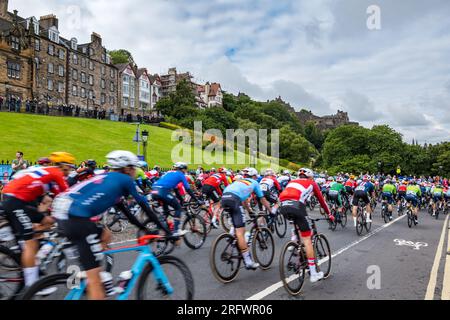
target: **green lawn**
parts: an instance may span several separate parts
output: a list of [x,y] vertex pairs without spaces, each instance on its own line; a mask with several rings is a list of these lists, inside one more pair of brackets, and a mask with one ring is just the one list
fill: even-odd
[[[76,158],[78,162],[88,159],[94,159],[102,165],[105,161],[105,155],[112,150],[127,150],[137,153],[137,144],[132,141],[137,126],[126,123],[120,123],[111,121],[64,117],[43,116],[0,112],[0,160],[12,160],[18,150],[23,151],[26,159],[34,162],[40,157],[49,155],[52,151],[66,151],[72,153]],[[146,129],[150,132],[147,160],[151,166],[157,164],[163,167],[170,167],[173,162],[171,157],[172,149],[179,143],[171,139],[173,131],[149,125],[141,126],[141,130]],[[202,163],[206,168],[224,166],[235,169],[243,167],[247,164],[229,165],[231,164],[214,163],[209,165]],[[197,164],[192,156],[191,168],[196,168]],[[258,168],[265,168],[267,164],[258,163]],[[194,148],[190,147],[191,155]]]

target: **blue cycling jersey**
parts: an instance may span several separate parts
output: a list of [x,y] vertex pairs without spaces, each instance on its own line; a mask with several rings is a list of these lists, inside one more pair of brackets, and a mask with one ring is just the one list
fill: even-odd
[[368,194],[374,192],[375,188],[373,184],[371,182],[367,181],[368,182],[361,182],[355,189],[355,191],[363,191]]
[[258,198],[263,198],[264,195],[257,181],[249,178],[236,181],[231,184],[224,189],[223,193],[231,193],[239,197],[241,201],[247,200],[251,195],[254,191]]
[[169,171],[153,184],[153,188],[159,188],[168,189],[170,190],[176,188],[177,185],[181,182],[182,182],[184,187],[186,190],[190,190],[190,186],[187,180],[185,175],[180,171]]
[[90,218],[98,215],[104,212],[118,203],[122,197],[132,195],[136,200],[140,204],[148,205],[147,199],[138,193],[134,182],[132,178],[125,174],[117,172],[110,172],[93,177],[68,189],[62,196],[67,196],[72,199],[68,212],[70,216]]

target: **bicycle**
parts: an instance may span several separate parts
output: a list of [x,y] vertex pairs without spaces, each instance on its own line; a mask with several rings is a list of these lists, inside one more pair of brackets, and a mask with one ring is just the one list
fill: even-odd
[[[356,232],[359,237],[362,233],[364,228],[366,229],[366,232],[370,232],[372,223],[367,221],[367,217],[366,206],[364,202],[360,199],[359,198],[358,204],[357,215],[357,219]],[[370,220],[371,218],[371,213],[370,215]]]
[[416,225],[417,225],[416,218],[417,217],[413,214],[412,205],[411,201],[408,201],[407,204],[406,212],[407,216],[407,223],[409,228],[411,228],[413,224]]
[[[147,235],[138,239],[137,243],[134,245],[110,249],[102,253],[106,255],[111,255],[123,252],[133,252],[135,251],[139,253],[131,269],[132,276],[127,283],[120,283],[121,290],[117,290],[114,294],[118,300],[127,300],[137,284],[136,297],[139,300],[145,300],[152,299],[152,294],[157,294],[159,298],[174,298],[178,300],[192,300],[194,295],[194,283],[192,275],[188,267],[179,259],[175,257],[169,256],[156,257],[149,248],[148,242],[162,237],[155,235]],[[86,272],[78,272],[71,273],[63,273],[51,275],[41,279],[33,285],[25,293],[22,298],[24,300],[39,299],[60,300],[78,300],[86,298],[86,293],[87,283]],[[176,271],[180,272],[184,288],[174,288],[175,284],[179,285],[181,281],[169,281],[168,272],[163,267],[174,267]],[[51,293],[44,295],[38,293],[41,291],[52,288]],[[172,274],[169,278],[175,278]],[[176,294],[180,294],[180,296],[173,296]],[[153,277],[149,277],[152,273]],[[154,279],[154,283],[150,282]]]
[[345,228],[347,223],[347,210],[345,206],[342,206],[340,209],[337,205],[336,202],[332,200],[331,203],[330,209],[331,215],[332,215],[336,218],[332,221],[329,221],[331,231],[335,231],[336,229],[338,224],[340,224],[342,228]]
[[[237,245],[237,237],[228,233],[223,233],[216,238],[212,245],[210,253],[210,266],[213,274],[217,280],[223,283],[229,283],[235,279],[240,269],[243,258],[240,250]],[[252,216],[246,223],[252,225],[249,238],[247,242],[252,251],[252,255],[255,260],[260,265],[260,269],[265,270],[269,269],[274,257],[275,248],[272,234],[268,228],[259,226],[258,220],[266,215],[260,213]],[[222,266],[229,269],[229,273],[225,274],[226,270],[223,271],[218,268]],[[216,254],[218,254],[218,258],[216,262]],[[222,245],[224,248],[219,249]]]
[[276,233],[279,238],[284,238],[287,232],[287,223],[286,219],[280,212],[279,207],[277,211],[276,211],[275,215],[271,215],[271,214],[265,216],[267,227],[272,233]]
[[388,204],[386,200],[382,200],[381,215],[382,218],[385,223],[388,223],[390,220],[390,216],[391,218],[392,213],[389,212],[388,208]]
[[[103,225],[111,232],[116,234],[121,233],[126,230],[127,226],[130,224],[128,219],[116,205],[105,212],[102,216],[101,220]],[[129,210],[138,220],[142,222],[145,215],[139,205],[136,202]],[[124,205],[128,207],[125,199],[123,199]]]
[[[305,278],[307,271],[309,272],[308,260],[306,256],[305,246],[298,236],[299,232],[299,227],[295,225],[296,234],[298,239],[297,241],[290,241],[285,244],[280,254],[279,267],[280,277],[284,287],[289,294],[294,296],[299,294],[303,287]],[[326,236],[317,231],[316,222],[322,220],[329,220],[325,218],[313,219],[307,217],[311,222],[311,226],[313,233],[312,240],[315,256],[317,272],[324,271],[324,279],[328,278],[331,272],[332,255],[330,246]]]

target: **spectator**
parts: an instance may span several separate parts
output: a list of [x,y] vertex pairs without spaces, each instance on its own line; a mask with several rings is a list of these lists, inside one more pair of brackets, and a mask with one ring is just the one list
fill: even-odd
[[25,104],[26,106],[26,113],[29,113],[31,110],[30,104],[30,100],[28,99],[27,99]]
[[21,109],[22,102],[20,98],[21,97],[17,97],[16,104],[16,112],[20,113],[20,109]]
[[17,151],[16,156],[16,160],[15,158],[12,162],[12,173],[10,177],[10,178],[14,176],[14,174],[15,174],[21,170],[23,170],[27,168],[28,167],[28,163],[27,161],[23,159],[23,152],[19,151]]
[[2,108],[3,107],[4,97],[2,96],[0,96],[0,112]]

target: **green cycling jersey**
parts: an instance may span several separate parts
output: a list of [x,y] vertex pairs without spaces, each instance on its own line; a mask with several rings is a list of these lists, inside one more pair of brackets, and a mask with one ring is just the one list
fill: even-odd
[[396,187],[392,184],[385,184],[383,187],[382,192],[385,193],[390,193],[394,195],[395,195],[397,191]]
[[407,189],[406,193],[409,194],[414,194],[420,197],[421,195],[421,191],[419,186],[415,185],[411,185],[407,187]]

